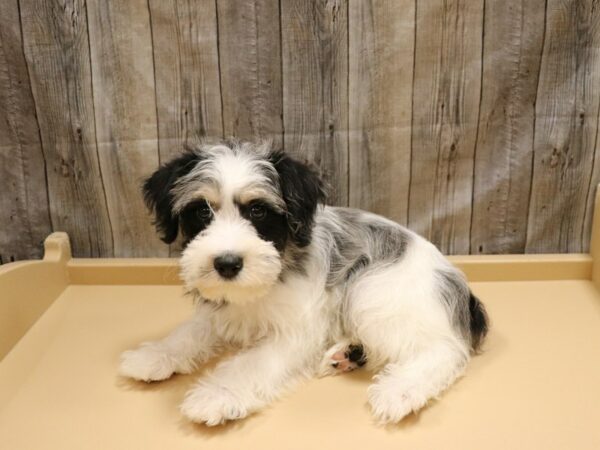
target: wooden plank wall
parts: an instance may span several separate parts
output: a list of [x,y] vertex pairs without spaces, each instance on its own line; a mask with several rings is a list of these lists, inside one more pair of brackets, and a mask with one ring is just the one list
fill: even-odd
[[330,187],[329,203],[358,207],[389,216],[429,238],[446,253],[587,252],[595,188],[600,180],[598,141],[600,105],[600,10],[595,0],[233,0],[8,0],[0,2],[0,262],[39,257],[43,238],[54,229],[69,232],[75,256],[162,256],[178,254],[176,245],[171,250],[156,238],[139,192],[141,180],[179,151],[184,143],[194,143],[205,137],[270,138],[287,152],[318,166]]

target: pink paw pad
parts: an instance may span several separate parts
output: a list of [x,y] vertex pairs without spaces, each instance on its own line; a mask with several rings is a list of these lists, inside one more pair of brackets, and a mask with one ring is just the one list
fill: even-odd
[[362,345],[349,345],[346,350],[341,350],[333,354],[331,358],[333,367],[340,372],[349,372],[365,365],[367,361],[366,356]]

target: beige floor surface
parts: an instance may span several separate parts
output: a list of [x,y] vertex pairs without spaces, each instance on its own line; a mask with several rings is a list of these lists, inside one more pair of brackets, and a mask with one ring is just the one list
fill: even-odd
[[215,428],[192,424],[181,418],[177,404],[198,375],[176,377],[163,383],[143,384],[119,378],[115,373],[119,353],[146,339],[157,338],[191,313],[192,307],[178,286],[69,286],[0,364],[0,449],[17,449],[380,449],[600,449],[600,297],[590,281],[476,282],[471,285],[487,306],[493,324],[483,354],[474,358],[465,377],[419,414],[410,417],[397,426],[378,427],[373,424],[366,406],[366,390],[371,376],[365,372],[311,381],[263,412],[238,423]]

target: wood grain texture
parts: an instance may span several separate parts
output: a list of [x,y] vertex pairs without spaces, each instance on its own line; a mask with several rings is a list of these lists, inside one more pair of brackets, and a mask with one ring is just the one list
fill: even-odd
[[600,180],[600,4],[593,0],[196,0],[6,0],[0,3],[0,263],[40,255],[43,236],[54,229],[69,232],[75,256],[177,256],[179,245],[168,247],[158,240],[139,192],[142,180],[164,162],[205,137],[271,138],[289,154],[318,166],[331,188],[329,203],[357,207],[383,214],[426,236],[446,253],[514,253],[579,252],[588,250],[596,186]]
[[[111,256],[113,252],[112,236],[103,188],[97,153],[91,85],[90,60],[85,3],[78,0],[60,2],[41,0],[21,1],[21,17],[25,54],[29,71],[42,142],[46,158],[46,170],[50,212],[53,230],[69,232],[74,256]],[[43,203],[32,207],[44,207]]]
[[480,116],[475,161],[472,223],[471,228],[471,253],[524,253],[527,231],[528,205],[531,183],[536,97],[545,22],[545,0],[487,0],[485,6],[485,37],[483,55],[483,79]]
[[281,147],[283,143],[283,116],[281,46],[279,23],[280,12],[278,2],[270,0],[218,0],[218,31],[220,70],[222,91],[224,132],[226,136],[234,136],[245,139],[267,138],[273,140],[274,145]]
[[483,0],[433,0],[417,3],[415,66],[413,94],[413,115],[411,172],[408,226],[428,238],[444,252],[454,254],[468,253],[471,216],[473,161],[479,112],[483,18]]
[[305,161],[311,162],[319,168],[330,187],[328,204],[348,205],[348,34],[348,6],[346,1],[338,0],[315,1],[293,0],[281,0],[282,60],[284,143],[285,151]]
[[370,0],[350,2],[349,25],[350,34],[349,91],[349,200],[350,206],[369,210],[386,216],[407,225],[411,151],[411,125],[415,19],[415,0],[398,0],[378,1]]
[[0,264],[20,259],[37,258],[42,257],[43,241],[52,229],[49,212],[48,195],[45,179],[45,162],[23,48],[20,25],[19,9],[17,0],[7,0],[0,3],[0,192],[6,193],[0,196],[0,230],[4,230],[0,235]]
[[600,103],[600,8],[597,2],[592,0],[568,1],[548,0],[546,23],[546,37],[543,50],[541,71],[537,97],[534,151],[534,166],[529,214],[526,251],[531,253],[550,252],[575,252],[586,251],[589,246],[589,237],[582,236],[592,218],[586,211],[589,207],[589,198],[598,180],[591,179],[598,129],[598,118]]
[[151,18],[154,62],[160,160],[164,162],[180,152],[184,143],[192,144],[197,143],[205,136],[222,137],[223,133],[218,47],[216,6],[214,0],[204,0],[193,2],[182,0],[150,0],[149,5]]
[[96,126],[99,155],[114,239],[114,256],[168,256],[168,247],[159,241],[143,203],[140,188],[143,178],[149,176],[158,166],[157,123],[151,35],[149,11],[145,0],[133,0],[125,2],[114,0],[93,0],[88,3],[88,13]]

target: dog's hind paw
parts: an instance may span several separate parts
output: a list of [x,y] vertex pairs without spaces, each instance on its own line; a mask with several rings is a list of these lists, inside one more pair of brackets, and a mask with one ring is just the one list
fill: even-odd
[[348,342],[342,342],[331,347],[325,354],[320,366],[319,375],[321,376],[334,375],[352,371],[365,365],[367,361],[363,346],[360,344],[352,344]]

